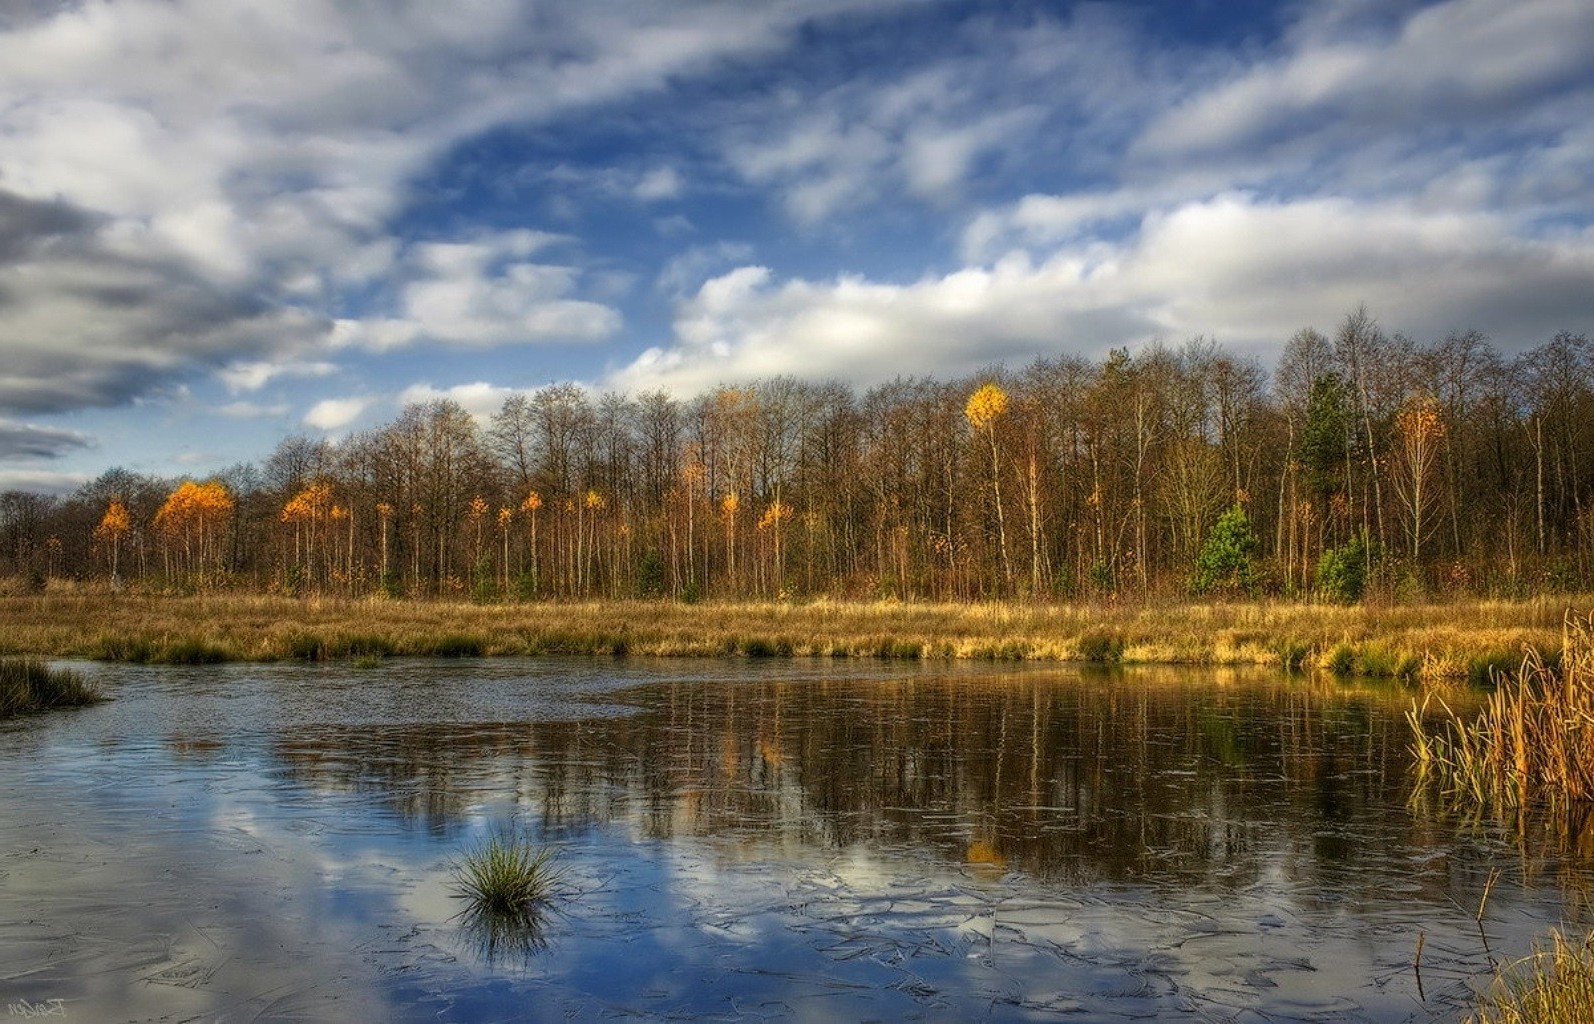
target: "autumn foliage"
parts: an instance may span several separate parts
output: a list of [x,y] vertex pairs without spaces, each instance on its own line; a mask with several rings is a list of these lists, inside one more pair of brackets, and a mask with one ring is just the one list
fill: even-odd
[[1211,591],[1337,600],[1519,595],[1594,586],[1594,345],[1569,333],[1510,360],[1472,332],[1421,345],[1385,332],[1361,309],[1329,336],[1306,330],[1289,339],[1272,371],[1203,340],[1087,359],[1063,355],[953,381],[906,377],[868,388],[779,377],[688,396],[593,394],[566,383],[512,395],[484,419],[447,400],[407,406],[393,422],[337,442],[290,436],[263,459],[208,481],[164,481],[115,469],[65,500],[12,492],[0,496],[0,577],[46,576],[361,595],[579,600],[659,594],[694,600],[816,596],[904,600],[1137,600],[1186,597],[1219,521],[1238,507],[1255,539],[1245,583]]

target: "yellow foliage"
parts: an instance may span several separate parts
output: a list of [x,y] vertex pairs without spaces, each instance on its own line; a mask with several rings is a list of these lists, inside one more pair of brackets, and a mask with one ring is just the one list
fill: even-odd
[[721,507],[727,518],[734,517],[739,509],[740,501],[739,496],[734,492],[726,495],[721,502]]
[[99,525],[94,532],[96,539],[115,540],[127,534],[131,529],[131,519],[126,505],[119,500],[112,500]]
[[328,514],[333,505],[331,484],[324,482],[318,482],[310,485],[291,498],[283,507],[279,518],[284,522],[300,522],[317,520]]
[[157,529],[166,534],[173,535],[195,526],[202,528],[215,525],[233,510],[235,503],[225,486],[217,480],[198,485],[192,481],[185,481],[168,496],[155,517],[154,523]]
[[777,500],[768,507],[758,522],[758,529],[766,529],[776,525],[791,516],[791,507],[782,502]]
[[584,498],[584,503],[587,508],[594,511],[601,511],[607,507],[607,500],[601,495],[595,491],[589,489]]
[[521,504],[521,509],[530,513],[534,513],[543,506],[543,499],[537,491],[531,490]]
[[971,425],[977,430],[986,430],[991,428],[996,420],[1007,413],[1009,399],[1005,391],[993,382],[988,382],[971,395],[965,407],[965,415]]

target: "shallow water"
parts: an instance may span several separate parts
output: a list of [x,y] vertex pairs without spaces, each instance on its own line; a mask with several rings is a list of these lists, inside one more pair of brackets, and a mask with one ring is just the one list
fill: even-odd
[[[569,1020],[606,1016],[691,1019],[958,1020],[1422,1021],[1456,1019],[1495,958],[1520,955],[1555,924],[1588,925],[1589,863],[1411,800],[1402,692],[1219,671],[947,668],[822,662],[541,661],[390,662],[377,669],[295,665],[164,668],[82,666],[118,698],[111,704],[0,725],[0,1002],[58,1009],[71,1020]],[[494,948],[461,921],[449,891],[451,860],[489,831],[512,822],[558,847],[565,891],[535,944]],[[1501,872],[1478,923],[1473,919],[1493,867]],[[1421,980],[1412,965],[1419,933],[1424,937]]]

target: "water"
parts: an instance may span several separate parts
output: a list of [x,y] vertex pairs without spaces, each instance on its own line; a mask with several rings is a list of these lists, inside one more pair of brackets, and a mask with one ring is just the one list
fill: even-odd
[[[621,1017],[727,1020],[1427,1021],[1456,1019],[1496,959],[1523,954],[1554,925],[1588,926],[1589,863],[1411,798],[1402,692],[1219,671],[947,668],[822,662],[547,661],[390,662],[377,669],[282,665],[190,669],[84,665],[118,699],[103,706],[0,725],[0,1003],[57,1009],[73,1020],[560,1020]],[[558,847],[565,889],[536,943],[494,947],[460,920],[449,888],[454,857],[509,822]],[[1492,869],[1500,871],[1480,925],[1473,919]],[[1419,932],[1425,940],[1420,984],[1412,965]]]

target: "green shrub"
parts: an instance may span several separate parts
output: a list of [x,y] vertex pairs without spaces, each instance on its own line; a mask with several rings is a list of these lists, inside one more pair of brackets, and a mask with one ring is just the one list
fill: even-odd
[[1316,585],[1322,597],[1328,600],[1346,604],[1358,603],[1366,592],[1369,548],[1364,535],[1357,535],[1344,545],[1325,550],[1316,568]]
[[1242,507],[1237,503],[1220,517],[1209,533],[1198,556],[1192,588],[1196,594],[1222,593],[1252,595],[1257,587],[1256,557],[1259,541]]

